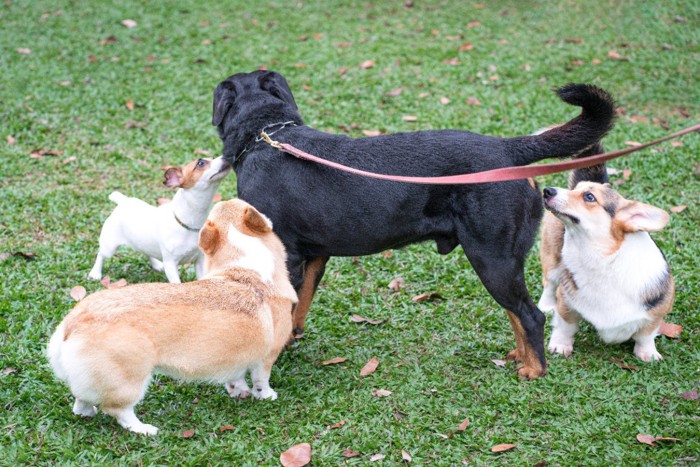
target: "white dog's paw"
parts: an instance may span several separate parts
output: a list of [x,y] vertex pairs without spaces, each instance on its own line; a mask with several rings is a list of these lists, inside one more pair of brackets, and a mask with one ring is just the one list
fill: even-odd
[[256,386],[252,394],[255,399],[266,399],[275,400],[278,398],[278,394],[269,386],[265,387],[260,386]]
[[568,358],[571,354],[573,350],[573,342],[565,342],[550,340],[548,347],[549,352],[563,355],[563,356]]
[[661,354],[656,350],[655,346],[647,347],[635,346],[634,351],[635,356],[641,360],[645,362],[649,362],[662,360]]
[[80,400],[76,399],[73,408],[73,413],[80,416],[85,417],[91,417],[95,416],[98,412],[97,408],[93,405],[89,403],[84,402]]
[[97,270],[94,268],[89,272],[88,277],[89,279],[99,281],[102,279],[102,272],[101,270]]
[[239,380],[235,381],[232,381],[225,384],[225,387],[231,398],[235,398],[244,399],[250,396],[251,392],[250,388],[244,380]]

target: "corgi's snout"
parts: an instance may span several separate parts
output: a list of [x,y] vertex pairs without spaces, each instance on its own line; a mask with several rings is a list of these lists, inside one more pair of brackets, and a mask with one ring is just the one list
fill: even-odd
[[547,200],[556,197],[557,193],[557,189],[552,187],[545,187],[543,191],[543,195],[545,200]]

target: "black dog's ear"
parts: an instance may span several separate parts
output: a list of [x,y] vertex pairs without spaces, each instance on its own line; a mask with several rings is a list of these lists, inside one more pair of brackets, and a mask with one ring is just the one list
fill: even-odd
[[291,105],[296,110],[298,109],[288,84],[283,76],[273,71],[269,71],[259,76],[259,84],[261,89],[266,91],[281,100]]
[[214,92],[213,105],[213,111],[212,124],[215,126],[219,126],[227,113],[231,108],[235,99],[236,93],[234,84],[229,81],[222,81],[216,88]]

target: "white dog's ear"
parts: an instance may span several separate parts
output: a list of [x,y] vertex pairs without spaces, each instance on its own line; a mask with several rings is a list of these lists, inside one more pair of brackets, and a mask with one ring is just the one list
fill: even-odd
[[221,243],[221,233],[214,223],[209,220],[208,219],[200,231],[199,238],[199,248],[207,255],[211,256],[217,251]]
[[244,223],[249,229],[255,232],[263,233],[272,232],[272,224],[270,220],[265,216],[258,211],[254,207],[250,206],[245,209],[243,217]]
[[661,209],[641,202],[633,201],[626,206],[622,208],[616,213],[615,217],[617,221],[621,222],[626,232],[649,231],[649,232],[661,230],[669,222],[670,218],[669,214]]
[[181,167],[168,167],[164,173],[164,179],[163,184],[169,188],[173,188],[180,187],[182,182],[183,177],[183,173]]

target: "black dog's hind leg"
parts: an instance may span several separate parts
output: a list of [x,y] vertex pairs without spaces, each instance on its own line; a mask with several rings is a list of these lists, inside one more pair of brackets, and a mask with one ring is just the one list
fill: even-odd
[[546,372],[546,362],[544,350],[544,328],[545,318],[542,312],[537,308],[528,292],[524,278],[524,253],[503,251],[508,249],[501,245],[497,246],[493,243],[485,244],[472,239],[468,244],[462,243],[465,253],[488,291],[498,303],[506,309],[516,340],[516,349],[509,353],[510,357],[522,362],[517,372],[521,378],[532,379],[544,376]]
[[299,300],[293,311],[293,339],[299,339],[304,336],[305,319],[314,297],[317,288],[325,272],[325,267],[329,257],[323,257],[302,258],[290,255],[288,260],[288,264],[291,277],[291,281],[297,293]]

